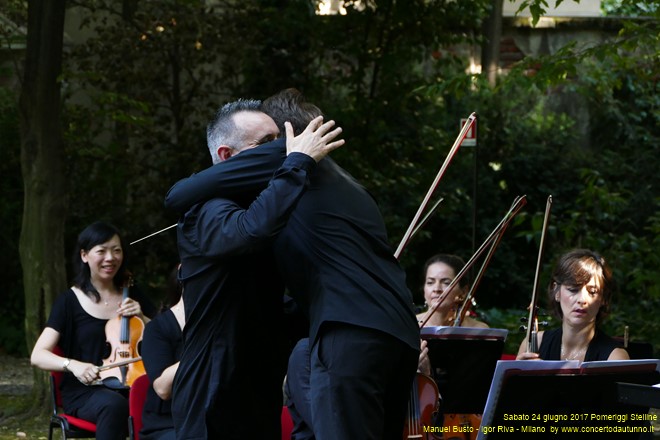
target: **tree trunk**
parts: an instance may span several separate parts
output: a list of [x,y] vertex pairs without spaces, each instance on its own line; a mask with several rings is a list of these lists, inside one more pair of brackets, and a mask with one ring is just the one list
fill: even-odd
[[484,40],[482,46],[482,54],[481,59],[482,73],[491,85],[495,85],[498,73],[499,65],[500,43],[502,31],[503,0],[492,0],[490,12],[488,16],[484,21],[483,26],[483,32]]
[[[40,333],[51,308],[54,297],[66,287],[66,273],[64,261],[64,220],[66,211],[64,169],[64,156],[61,125],[61,103],[59,77],[61,72],[65,7],[65,0],[28,0],[28,31],[23,80],[19,104],[21,128],[21,166],[24,185],[24,205],[19,247],[24,282],[26,343],[30,352]],[[46,375],[41,372],[35,372],[35,398],[42,399],[46,396],[47,386]]]

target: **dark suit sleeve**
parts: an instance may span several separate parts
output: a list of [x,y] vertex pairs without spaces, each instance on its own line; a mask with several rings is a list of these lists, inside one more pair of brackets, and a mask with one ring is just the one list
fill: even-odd
[[165,199],[165,208],[173,211],[180,215],[184,213],[194,205],[218,197],[231,198],[248,194],[257,194],[266,187],[275,172],[282,164],[286,157],[286,149],[285,138],[277,140],[243,152],[226,160],[178,182],[170,188]]
[[267,188],[245,209],[228,199],[218,198],[194,207],[183,216],[179,224],[179,230],[183,240],[179,240],[179,246],[192,246],[184,252],[190,255],[201,255],[209,257],[223,257],[238,253],[248,253],[259,249],[265,245],[267,239],[274,237],[285,225],[292,210],[306,189],[308,173],[315,168],[316,162],[309,156],[299,153],[292,153],[287,158],[282,167],[278,170]]

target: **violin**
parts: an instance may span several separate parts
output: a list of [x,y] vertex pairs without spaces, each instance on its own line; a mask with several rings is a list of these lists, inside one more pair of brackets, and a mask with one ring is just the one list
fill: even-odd
[[[119,316],[108,321],[105,328],[106,336],[106,343],[110,348],[108,358],[104,359],[103,364],[99,369],[99,375],[103,383],[109,382],[106,380],[114,377],[120,381],[122,388],[130,387],[135,379],[146,372],[138,350],[138,345],[142,340],[145,323],[137,316]],[[130,274],[122,287],[122,302],[128,298],[129,287],[133,285]]]
[[418,439],[429,440],[438,438],[429,431],[435,416],[439,410],[439,391],[437,386],[433,379],[426,375],[421,373],[417,373],[411,389],[411,395],[408,405],[408,412],[406,418],[403,435],[404,440]]

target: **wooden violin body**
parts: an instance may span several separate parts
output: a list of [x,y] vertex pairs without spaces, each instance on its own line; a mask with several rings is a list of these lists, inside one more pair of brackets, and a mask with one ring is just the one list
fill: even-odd
[[421,373],[417,373],[411,389],[411,394],[408,406],[408,413],[404,428],[403,439],[406,440],[418,439],[429,440],[437,438],[428,429],[432,426],[432,422],[439,409],[439,391],[437,386],[433,379],[426,375]]
[[130,387],[135,379],[146,372],[138,350],[138,344],[141,342],[145,324],[139,317],[118,317],[108,321],[106,325],[106,342],[110,347],[110,355],[103,362],[103,366],[108,366],[125,361],[136,360],[123,365],[105,369],[100,371],[99,375],[102,380],[109,377],[117,377],[124,386]]
[[[111,377],[117,377],[124,387],[130,387],[135,379],[146,372],[138,350],[138,346],[142,339],[145,324],[139,317],[133,316],[118,316],[117,318],[111,319],[106,323],[106,343],[109,347],[109,356],[104,360],[99,373],[101,380]],[[128,284],[123,289],[123,301],[128,297]]]

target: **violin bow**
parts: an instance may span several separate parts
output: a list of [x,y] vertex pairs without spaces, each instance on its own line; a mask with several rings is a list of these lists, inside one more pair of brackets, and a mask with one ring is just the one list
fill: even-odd
[[410,238],[412,238],[426,223],[437,208],[444,200],[443,198],[440,198],[432,207],[422,220],[419,223],[412,232]]
[[526,336],[528,352],[537,353],[538,349],[537,337],[538,329],[537,306],[539,277],[544,250],[545,240],[552,203],[552,195],[549,195],[547,199],[541,235],[535,275],[532,295],[529,307],[529,314],[527,322],[527,334]]
[[[499,245],[510,222],[506,222],[501,229],[493,241],[491,246],[478,273],[475,277],[469,291],[459,307],[457,311],[453,326],[458,327],[461,325],[465,316],[466,315],[475,292],[482,278],[486,268],[489,264],[495,251]],[[511,210],[513,210],[518,199],[516,199],[505,217],[511,214]]]
[[132,245],[156,235],[166,231],[177,226],[177,223],[174,224],[160,230],[143,237],[139,239],[129,243],[129,245]]
[[444,162],[425,196],[408,228],[395,252],[394,256],[398,259],[404,248],[412,237],[413,233],[416,229],[418,222],[430,199],[437,187],[448,166],[460,147],[467,134],[474,124],[477,118],[476,113],[473,112],[468,118],[458,135]]
[[[476,113],[473,112],[468,118],[457,138],[428,192],[411,223],[394,255],[398,259],[404,247],[414,234],[428,219],[432,213],[442,201],[442,198],[437,202],[430,211],[418,225],[418,220],[429,201],[448,165],[455,155],[467,134],[476,121]],[[129,243],[129,245],[132,245],[173,228],[177,226],[176,223],[157,231]]]
[[142,358],[138,356],[113,363],[101,366],[98,367],[98,372],[110,369],[127,365],[141,360]]
[[526,196],[517,196],[510,209],[469,260],[454,278],[445,290],[443,294],[433,307],[428,311],[425,318],[420,324],[420,328],[425,326],[431,317],[446,298],[448,294],[459,282],[479,257],[491,243],[511,221],[520,210],[526,203]]

